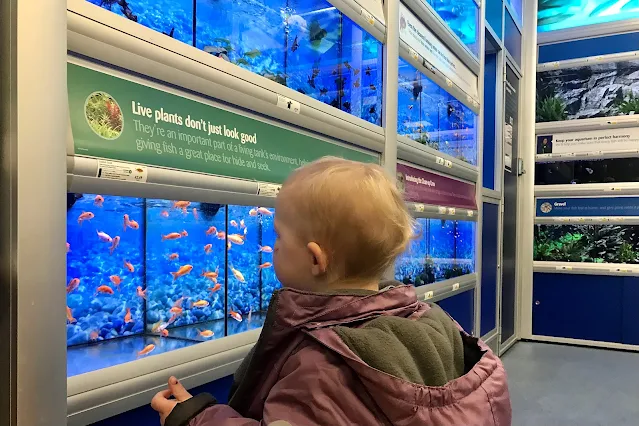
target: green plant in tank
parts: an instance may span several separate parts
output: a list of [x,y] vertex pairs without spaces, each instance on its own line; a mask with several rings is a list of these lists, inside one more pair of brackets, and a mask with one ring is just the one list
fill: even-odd
[[629,256],[628,249],[632,250],[632,246],[628,244],[629,247],[623,247],[625,240],[625,234],[626,230],[621,226],[617,225],[602,225],[596,227],[592,235],[588,248],[590,258],[599,258],[603,259],[605,263],[619,263],[618,258],[623,248],[626,251],[625,256]]
[[621,245],[621,246],[617,254],[615,263],[637,263],[637,253],[633,249],[632,245],[625,241]]
[[457,277],[468,274],[472,273],[470,266],[466,265],[454,265],[452,266],[447,266],[443,268],[443,276],[445,279],[449,279]]
[[562,121],[567,119],[566,107],[563,101],[557,96],[549,96],[545,98],[537,101],[536,116],[536,122],[545,122]]
[[616,113],[626,115],[639,113],[639,96],[636,95],[631,91],[626,94],[622,100],[618,100],[615,104]]
[[416,279],[414,284],[418,286],[420,285],[429,284],[435,282],[435,267],[433,259],[428,254],[424,261],[424,267],[422,271]]

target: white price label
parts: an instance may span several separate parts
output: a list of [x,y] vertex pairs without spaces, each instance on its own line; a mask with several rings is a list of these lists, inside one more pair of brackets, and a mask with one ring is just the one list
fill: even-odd
[[446,78],[446,83],[448,87],[453,87],[453,83],[451,79],[450,81],[450,79]]
[[604,188],[604,191],[620,191],[623,189],[619,187],[610,187],[608,188]]
[[458,283],[454,283],[452,286],[452,291],[456,291],[459,290],[460,286],[460,284]]
[[278,195],[282,185],[272,184],[273,183],[258,182],[258,190],[257,195],[271,197],[275,197]]
[[467,95],[467,99],[468,103],[472,104],[473,102],[473,98],[469,95]]
[[596,61],[601,61],[605,58],[602,55],[598,55],[593,58]]
[[552,62],[551,65],[553,68],[559,68],[560,63],[557,61],[554,62]]
[[556,270],[564,270],[569,271],[573,269],[571,266],[558,266],[557,265]]
[[439,214],[446,214],[447,210],[447,208],[443,206],[439,206],[438,209]]
[[436,159],[436,163],[439,165],[445,165],[445,161],[444,158],[437,156]]
[[474,215],[474,211],[472,210],[468,210],[467,214],[469,218],[470,217],[473,217]]
[[98,167],[96,175],[97,178],[109,179],[113,180],[138,182],[145,183],[148,177],[148,167],[146,166],[120,162],[108,160],[98,159]]
[[424,294],[424,300],[428,300],[433,298],[434,294],[434,292],[433,291],[429,291]]
[[452,207],[450,208],[448,208],[448,214],[451,215],[455,215],[456,213],[456,209]]
[[478,101],[476,100],[474,100],[473,103],[474,107],[478,108],[480,105]]
[[576,219],[578,220],[576,221],[580,222],[584,222],[585,220],[585,218],[581,217]]
[[632,270],[628,268],[613,268],[608,271],[610,272],[621,272],[623,273],[632,272]]
[[293,100],[288,98],[281,95],[278,95],[278,97],[277,106],[281,108],[286,109],[296,114],[300,114],[301,106],[299,102]]
[[416,60],[419,60],[419,55],[414,49],[410,48],[409,49],[409,55]]
[[362,15],[369,25],[374,25],[375,23],[375,19],[371,13],[364,9],[363,8],[361,13]]
[[453,164],[451,160],[445,160],[445,167],[450,168],[452,168]]
[[414,207],[416,212],[424,212],[425,210],[425,205],[423,204],[415,204],[415,206]]

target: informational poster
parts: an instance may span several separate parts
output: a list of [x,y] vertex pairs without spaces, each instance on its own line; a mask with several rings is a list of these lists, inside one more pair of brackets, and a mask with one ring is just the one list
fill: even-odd
[[605,153],[617,151],[632,150],[639,150],[639,127],[632,127],[621,129],[610,129],[586,131],[581,132],[559,133],[537,136],[537,154],[569,154],[592,153]]
[[440,205],[473,210],[477,209],[476,198],[476,188],[474,184],[469,183],[406,165],[402,163],[397,163],[397,179],[398,185],[404,192],[405,201],[435,205]]
[[458,86],[468,94],[476,99],[478,98],[478,77],[424,25],[407,7],[400,3],[400,38],[406,43],[427,61],[439,70]]
[[639,216],[639,197],[599,197],[593,198],[589,197],[573,198],[538,198],[536,201],[536,213],[537,217],[577,217],[634,216]]
[[258,120],[227,111],[213,106],[81,66],[68,63],[68,90],[71,124],[76,154],[212,174],[265,182],[281,183],[294,169],[323,156],[331,155],[363,162],[379,162],[379,156],[305,135]]
[[508,172],[512,172],[513,167],[516,167],[516,153],[514,149],[518,141],[518,120],[519,98],[518,90],[519,84],[519,80],[509,67],[506,67],[506,80],[504,83],[505,91],[505,120],[503,129],[504,139],[504,169]]
[[507,170],[510,171],[512,170],[513,136],[513,132],[514,130],[512,124],[506,123],[504,127],[504,165]]

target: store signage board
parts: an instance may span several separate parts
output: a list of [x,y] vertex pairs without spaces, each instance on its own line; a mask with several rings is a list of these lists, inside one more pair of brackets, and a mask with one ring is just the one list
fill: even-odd
[[639,150],[639,127],[631,127],[620,129],[608,129],[577,132],[548,134],[537,136],[537,154],[567,154],[592,153],[596,152],[603,153],[628,150]]
[[68,63],[68,90],[71,122],[75,154],[211,174],[264,182],[282,183],[293,169],[324,156],[331,155],[362,162],[379,163],[379,156],[305,135],[193,100],[85,67]]
[[616,217],[635,216],[639,216],[639,197],[603,197],[595,198],[584,197],[580,198],[538,198],[536,201],[536,217],[602,217],[611,216]]
[[478,97],[478,77],[443,43],[404,5],[400,3],[400,38],[432,65],[439,70],[468,94],[477,99]]
[[404,192],[404,199],[409,202],[422,203],[434,205],[440,205],[472,210],[477,210],[475,185],[455,179],[409,166],[398,162],[397,167],[397,179],[398,185]]

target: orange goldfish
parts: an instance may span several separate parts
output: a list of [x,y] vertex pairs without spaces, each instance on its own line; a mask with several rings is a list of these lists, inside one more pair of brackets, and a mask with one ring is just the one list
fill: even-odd
[[94,202],[95,206],[100,207],[102,207],[104,200],[104,198],[100,195],[96,195],[95,199],[94,197]]
[[238,225],[237,221],[233,220],[231,220],[230,223],[230,225],[236,228],[238,227]]
[[117,275],[113,275],[109,277],[111,282],[119,289],[119,285],[120,285],[122,281],[120,277]]
[[209,254],[210,253],[212,248],[212,244],[208,244],[204,246],[204,250],[206,254]]
[[229,242],[231,241],[227,242],[227,250],[230,250],[232,246],[231,242]]
[[164,337],[168,337],[169,333],[170,332],[166,329],[162,329],[164,330],[161,330],[160,334]]
[[96,341],[98,339],[99,335],[98,331],[94,330],[89,335],[89,340],[92,341]]
[[272,265],[272,263],[270,262],[266,262],[258,266],[258,269],[266,269],[271,267]]
[[67,321],[71,324],[77,322],[77,321],[74,317],[73,319],[72,311],[67,305],[66,310]]
[[133,220],[129,220],[128,223],[128,227],[129,227],[135,230],[139,229],[139,225],[137,221]]
[[208,236],[213,234],[217,234],[217,230],[215,226],[212,226],[204,233]]
[[192,211],[194,217],[197,222],[199,220],[199,216],[196,208],[193,208]]
[[146,289],[142,289],[142,287],[140,286],[138,286],[136,292],[137,296],[142,298],[146,300]]
[[169,215],[168,211],[164,210],[165,211],[162,211],[160,215],[165,218],[168,218],[169,216]]
[[184,296],[183,296],[174,302],[173,307],[181,307],[182,305],[183,300],[188,299],[188,297]]
[[184,229],[181,233],[181,236],[184,237],[188,236],[188,232],[185,230]]
[[237,279],[241,282],[244,283],[245,281],[243,274],[238,270],[234,268],[231,266],[230,268],[232,272],[236,279]]
[[106,285],[100,285],[96,290],[96,295],[97,293],[110,294],[114,294],[114,292],[112,288]]
[[123,229],[126,233],[126,230],[129,224],[129,216],[128,214],[124,214],[123,217]]
[[180,233],[174,232],[166,235],[162,235],[162,241],[169,240],[173,240],[178,239],[182,237],[182,234]]
[[226,237],[226,233],[223,231],[221,231],[217,233],[217,238],[221,240],[225,239]]
[[257,216],[258,212],[256,208],[254,208],[249,211],[249,216]]
[[203,271],[201,275],[202,276],[207,278],[215,282],[217,282],[217,280],[219,273],[219,265],[214,272],[207,272]]
[[244,220],[245,219],[241,219],[239,224],[241,229],[247,228],[246,227]]
[[134,266],[129,262],[126,260],[124,260],[123,263],[125,268],[130,272],[134,272],[135,270]]
[[241,314],[232,310],[229,313],[230,316],[234,319],[239,322],[242,322],[242,318]]
[[72,292],[73,291],[78,287],[80,283],[80,279],[78,278],[74,278],[72,279],[71,279],[67,286],[66,290],[67,294]]
[[209,338],[214,336],[214,332],[210,330],[204,330],[202,331],[198,330],[198,335],[203,337],[205,338]]
[[272,214],[272,212],[267,208],[263,207],[259,207],[257,210],[257,212],[263,215],[267,216],[271,216]]
[[126,314],[124,317],[124,322],[127,323],[134,321],[132,319],[131,309],[129,308],[126,309]]
[[170,324],[168,323],[162,323],[162,320],[159,321],[152,325],[152,331],[153,333],[160,332],[165,329]]
[[178,278],[182,276],[190,273],[193,268],[193,266],[188,264],[180,267],[178,271],[175,272],[171,272],[174,281]]
[[205,300],[200,300],[194,303],[193,302],[193,307],[196,307],[201,308],[209,306],[209,302]]
[[212,293],[214,293],[220,290],[221,288],[221,284],[217,283],[214,287],[211,287],[207,289]]
[[244,243],[244,238],[242,235],[236,234],[231,234],[227,236],[228,241],[238,245],[243,245]]
[[96,233],[98,237],[102,242],[111,243],[112,243],[112,238],[107,234],[103,232],[96,230]]
[[260,252],[267,253],[272,253],[273,251],[272,247],[268,246],[257,246],[259,247],[258,251]]
[[175,201],[173,204],[172,208],[174,209],[177,208],[185,210],[191,203],[188,201]]
[[170,309],[170,311],[171,313],[177,315],[181,315],[183,311],[184,310],[180,307],[175,306]]
[[175,260],[179,259],[179,254],[177,253],[173,253],[169,255],[168,254],[168,259],[171,260]]
[[81,227],[83,221],[92,219],[96,216],[91,212],[83,212],[79,215],[78,219],[78,223]]
[[155,349],[155,345],[154,344],[150,344],[136,354],[139,356],[143,356],[148,354],[154,350]]
[[110,254],[113,254],[114,250],[118,247],[120,241],[120,237],[119,236],[115,236],[112,241],[112,244],[110,248]]
[[68,253],[72,250],[70,250],[70,245],[67,241],[66,246],[66,251],[67,249],[66,253]]
[[171,324],[177,319],[177,315],[173,314],[168,321],[165,326],[165,327]]

